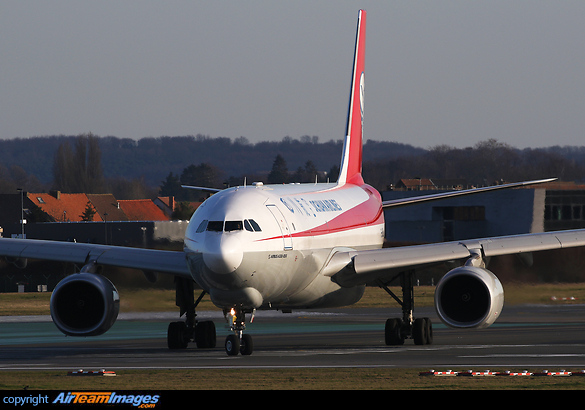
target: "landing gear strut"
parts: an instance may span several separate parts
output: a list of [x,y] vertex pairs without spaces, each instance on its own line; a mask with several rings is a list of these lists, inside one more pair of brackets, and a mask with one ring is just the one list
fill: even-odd
[[196,321],[196,307],[206,293],[204,290],[195,302],[194,297],[194,290],[193,281],[183,278],[175,277],[176,291],[176,303],[180,310],[180,316],[186,315],[185,321],[171,322],[168,327],[167,338],[167,342],[169,349],[183,349],[187,348],[189,342],[195,342],[198,348],[214,348],[216,345],[216,333],[214,321]]
[[230,324],[230,328],[233,333],[227,336],[225,342],[225,347],[226,353],[230,356],[234,356],[239,353],[243,355],[251,355],[253,351],[253,342],[252,337],[248,334],[244,334],[243,332],[245,328],[245,313],[252,313],[252,319],[253,321],[254,310],[246,310],[239,307],[235,307],[229,310],[224,310],[224,315],[228,321],[228,312],[231,317]]
[[388,284],[399,277],[402,290],[402,301],[388,288],[387,283],[380,282],[377,284],[401,305],[403,314],[402,318],[391,318],[386,321],[385,330],[385,341],[386,345],[403,345],[406,338],[412,338],[416,345],[433,344],[433,333],[431,320],[428,318],[419,318],[415,319],[413,314],[414,310],[414,271],[405,271],[392,278]]

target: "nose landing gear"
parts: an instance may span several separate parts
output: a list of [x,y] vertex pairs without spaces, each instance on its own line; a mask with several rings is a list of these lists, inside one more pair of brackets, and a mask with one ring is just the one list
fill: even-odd
[[251,322],[253,319],[255,310],[247,310],[237,307],[233,307],[230,311],[224,310],[224,316],[228,322],[228,313],[231,317],[230,323],[230,330],[234,333],[227,336],[225,342],[225,347],[226,353],[230,356],[234,356],[239,354],[246,355],[251,355],[253,351],[253,344],[252,337],[248,334],[244,334],[243,332],[245,328],[245,313],[251,313],[252,315]]

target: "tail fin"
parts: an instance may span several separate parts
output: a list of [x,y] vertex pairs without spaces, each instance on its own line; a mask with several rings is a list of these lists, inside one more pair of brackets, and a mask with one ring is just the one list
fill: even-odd
[[346,135],[344,145],[338,185],[342,185],[346,183],[359,184],[365,183],[361,175],[362,169],[362,135],[363,125],[364,81],[365,53],[366,10],[359,10],[358,17],[354,59],[347,124]]

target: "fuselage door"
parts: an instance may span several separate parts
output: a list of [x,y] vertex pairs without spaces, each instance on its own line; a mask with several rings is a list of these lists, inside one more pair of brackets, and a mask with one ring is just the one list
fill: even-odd
[[281,211],[274,205],[266,205],[268,209],[274,217],[278,224],[280,228],[284,243],[283,244],[284,250],[293,250],[292,238],[290,230],[288,224]]

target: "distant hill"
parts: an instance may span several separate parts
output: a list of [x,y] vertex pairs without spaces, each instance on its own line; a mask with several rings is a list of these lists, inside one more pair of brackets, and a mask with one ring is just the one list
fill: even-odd
[[[265,180],[278,153],[285,159],[288,170],[292,175],[299,167],[304,168],[307,161],[312,161],[318,171],[329,171],[334,167],[339,166],[343,141],[318,142],[318,137],[303,136],[299,140],[286,137],[277,142],[261,142],[253,144],[243,137],[233,140],[223,137],[214,138],[202,135],[151,138],[136,140],[113,137],[99,137],[102,160],[103,175],[107,178],[122,178],[128,180],[143,179],[144,183],[156,190],[171,172],[179,176],[187,166],[208,163],[220,171],[222,181],[232,177],[238,182],[247,176],[249,183],[257,178]],[[546,177],[557,177],[567,181],[585,181],[585,147],[559,146],[535,149],[517,149],[493,139],[477,143],[474,147],[459,148],[441,146],[425,149],[399,143],[367,140],[363,147],[365,181],[382,190],[400,179],[422,177],[448,179],[464,178],[471,184],[482,185],[504,180],[515,181]],[[76,136],[61,135],[0,140],[0,189],[2,184],[2,171],[17,166],[46,186],[50,186],[53,178],[53,159],[58,146],[67,140],[73,147]],[[12,179],[16,182],[15,173],[12,169]]]
[[[310,159],[320,171],[328,171],[341,162],[342,140],[319,143],[315,137],[304,137],[298,140],[287,137],[278,142],[261,142],[254,144],[250,143],[244,138],[233,140],[221,137],[216,138],[200,135],[196,136],[186,136],[147,138],[136,140],[113,137],[100,137],[100,148],[102,152],[102,166],[105,177],[143,178],[148,185],[158,187],[170,172],[180,175],[184,168],[192,164],[210,163],[223,171],[225,178],[268,174],[278,153],[286,159],[289,171],[293,172],[299,167],[303,167]],[[0,165],[7,167],[18,165],[28,173],[34,175],[43,183],[50,183],[53,177],[52,168],[54,155],[59,145],[68,140],[73,147],[76,136],[66,136],[63,135],[0,140]],[[390,142],[367,141],[364,145],[364,160],[386,159],[423,154],[426,150],[405,144]]]

